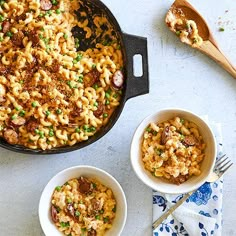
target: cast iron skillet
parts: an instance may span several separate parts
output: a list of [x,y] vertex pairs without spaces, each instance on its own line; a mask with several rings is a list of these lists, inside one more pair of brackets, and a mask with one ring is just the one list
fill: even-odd
[[[88,9],[90,14],[105,15],[113,26],[116,34],[120,40],[124,61],[124,74],[126,79],[123,91],[123,95],[119,107],[114,111],[107,124],[103,127],[94,135],[87,140],[76,144],[74,146],[70,146],[60,147],[49,150],[43,150],[39,149],[35,150],[22,146],[8,144],[4,139],[0,138],[0,147],[2,147],[12,151],[29,154],[53,154],[64,153],[77,150],[89,145],[100,139],[102,137],[112,128],[118,119],[127,100],[133,97],[149,93],[149,79],[148,62],[147,39],[142,37],[127,34],[122,32],[120,27],[116,19],[108,8],[99,0],[90,0],[88,1],[84,1],[84,7]],[[142,58],[143,75],[140,77],[135,77],[133,69],[133,56],[137,54],[141,54]],[[85,43],[84,46],[86,50],[86,46],[91,46]]]

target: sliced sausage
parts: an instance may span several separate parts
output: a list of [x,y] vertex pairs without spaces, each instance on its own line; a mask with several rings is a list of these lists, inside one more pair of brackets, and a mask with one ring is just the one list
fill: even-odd
[[174,26],[176,30],[177,31],[181,31],[187,28],[185,26],[184,24],[175,24],[175,26]]
[[99,200],[98,200],[94,198],[91,200],[91,211],[92,209],[91,214],[92,214],[96,215],[102,208],[102,207]]
[[165,145],[165,144],[170,137],[171,134],[170,133],[169,126],[165,126],[167,127],[164,127],[161,138],[161,144],[164,145]]
[[118,70],[113,74],[112,81],[114,88],[120,89],[123,85],[124,83],[124,76],[121,70]]
[[35,129],[38,129],[39,125],[37,121],[33,119],[32,119],[28,121],[26,127],[27,131],[33,133],[35,132]]
[[188,135],[190,136],[185,136],[183,141],[182,141],[184,145],[189,146],[193,146],[197,144],[198,142],[198,140],[192,135]]
[[10,129],[6,129],[4,133],[4,137],[7,142],[11,144],[17,144],[18,142],[18,135],[14,130]]
[[51,73],[55,73],[59,72],[60,68],[60,65],[58,61],[57,60],[53,60],[52,65],[50,67],[50,69],[49,69]]
[[78,180],[79,184],[79,189],[80,193],[85,194],[92,192],[93,186],[91,182],[87,179],[86,178],[81,176]]
[[8,70],[7,66],[0,64],[0,75],[6,75],[8,71]]
[[98,102],[97,110],[93,111],[94,116],[98,118],[99,117],[102,115],[105,109],[105,107],[103,103],[102,102]]
[[34,30],[30,30],[32,31],[28,31],[28,37],[31,42],[32,42],[33,46],[37,46],[40,40],[38,35],[36,31]]
[[50,0],[40,0],[40,3],[41,9],[46,11],[51,9],[53,5],[52,4]]
[[85,87],[90,87],[99,80],[100,76],[100,73],[96,68],[86,74],[85,75],[83,80],[84,82]]
[[22,46],[24,37],[24,35],[22,31],[19,31],[19,32],[13,35],[12,39],[12,43],[17,46]]
[[58,217],[56,208],[52,205],[51,208],[51,217],[54,223],[57,223],[58,221]]
[[26,120],[22,117],[17,117],[17,118],[11,121],[14,126],[21,126],[25,124],[26,122]]
[[96,230],[92,229],[91,228],[88,232],[88,236],[96,236],[97,234]]
[[4,33],[8,32],[11,26],[10,22],[6,21],[5,20],[2,24],[2,29],[3,33]]
[[73,207],[73,204],[71,203],[67,205],[67,209],[70,216],[71,215],[73,218],[75,215],[75,211]]
[[186,182],[188,180],[189,176],[190,175],[178,175],[180,176],[176,177],[171,176],[170,181],[175,184],[180,185],[182,183]]

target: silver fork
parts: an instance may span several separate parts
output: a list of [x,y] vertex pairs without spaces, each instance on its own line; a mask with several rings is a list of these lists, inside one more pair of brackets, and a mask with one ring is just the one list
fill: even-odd
[[[213,170],[213,172],[207,182],[208,182],[212,183],[221,178],[221,177],[233,164],[229,158],[225,154],[216,160],[215,166]],[[157,228],[167,217],[171,214],[183,203],[195,192],[193,191],[184,195],[182,199],[180,200],[174,205],[170,208],[159,218],[154,222],[153,222],[152,226],[153,230]]]

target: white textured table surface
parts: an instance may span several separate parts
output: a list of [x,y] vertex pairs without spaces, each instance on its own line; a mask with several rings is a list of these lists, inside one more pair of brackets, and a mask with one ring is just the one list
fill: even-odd
[[[168,107],[178,107],[191,110],[200,115],[208,115],[210,120],[222,123],[222,128],[225,152],[236,162],[236,80],[205,56],[198,52],[180,43],[175,35],[168,31],[163,21],[166,13],[172,2],[168,0],[163,1],[143,0],[103,0],[117,18],[124,32],[148,37],[150,78],[150,94],[131,99],[127,102],[120,118],[111,131],[104,137],[90,146],[78,151],[62,155],[50,156],[33,156],[14,153],[0,148],[0,236],[39,236],[43,235],[38,218],[38,204],[41,192],[51,177],[63,169],[71,166],[85,164],[97,166],[111,173],[121,184],[126,194],[128,203],[128,219],[122,235],[127,236],[131,235],[142,236],[151,235],[152,203],[152,191],[138,180],[131,168],[129,157],[130,142],[135,129],[141,120],[155,110]],[[235,65],[236,63],[236,6],[235,1],[231,0],[218,1],[212,0],[199,1],[193,0],[191,1],[206,19],[221,47]],[[224,222],[222,235],[236,235],[235,227],[236,223],[235,213],[236,209],[236,175],[235,167],[225,176],[224,187],[223,218]],[[219,32],[219,22],[225,28],[225,32]]]

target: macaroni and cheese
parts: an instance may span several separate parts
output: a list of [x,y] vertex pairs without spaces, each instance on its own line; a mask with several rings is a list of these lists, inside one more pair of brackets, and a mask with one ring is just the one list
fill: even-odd
[[173,119],[160,123],[152,123],[148,126],[143,135],[142,148],[142,158],[145,168],[149,171],[156,177],[162,177],[176,184],[180,184],[186,181],[191,175],[201,175],[201,170],[200,166],[205,155],[204,151],[206,146],[197,126],[192,122],[182,119],[179,117],[174,117]]
[[111,115],[120,102],[124,80],[123,69],[123,59],[118,37],[113,27],[105,16],[91,15],[83,5],[83,1],[59,0],[8,0],[0,2],[0,137],[4,138],[8,143],[15,145],[22,145],[32,149],[41,149],[45,150],[67,145],[71,146],[79,142],[85,141],[107,123]]
[[170,29],[179,37],[182,42],[188,44],[193,47],[198,47],[202,45],[203,41],[203,40],[199,35],[198,29],[197,25],[195,21],[186,19],[185,15],[181,9],[177,8],[170,8],[172,9],[168,11],[166,18],[166,22]]
[[51,217],[53,221],[57,227],[64,235],[77,236],[81,235],[88,236],[100,236],[104,235],[105,231],[112,227],[112,221],[114,220],[116,212],[116,201],[113,195],[112,190],[108,188],[95,179],[87,178],[82,176],[77,179],[72,179],[67,182],[62,186],[57,186],[54,191],[51,202]]

